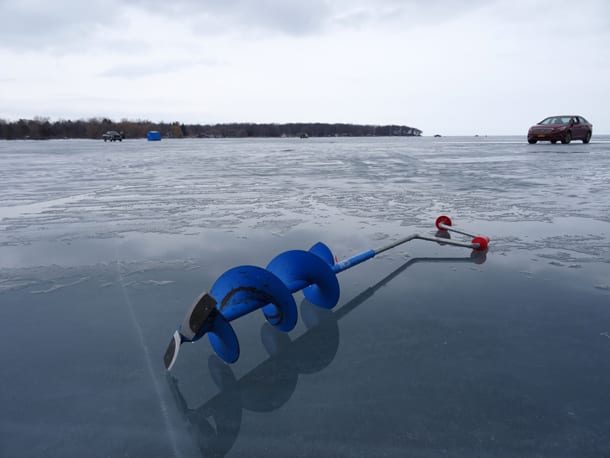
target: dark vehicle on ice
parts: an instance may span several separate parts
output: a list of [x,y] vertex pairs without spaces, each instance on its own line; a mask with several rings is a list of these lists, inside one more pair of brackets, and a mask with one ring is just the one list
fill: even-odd
[[122,132],[112,131],[107,131],[106,133],[102,135],[102,137],[105,142],[108,141],[121,141],[124,137],[123,133]]
[[549,141],[554,144],[558,141],[562,143],[567,144],[574,140],[581,140],[585,144],[589,143],[592,135],[592,125],[586,119],[581,116],[573,115],[564,115],[562,116],[554,116],[546,118],[537,124],[531,127],[528,132],[528,143],[534,144],[538,141]]

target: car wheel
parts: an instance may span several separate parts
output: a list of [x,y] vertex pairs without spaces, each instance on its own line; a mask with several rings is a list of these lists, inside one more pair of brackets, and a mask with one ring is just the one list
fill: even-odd
[[551,140],[552,145],[553,144],[556,144],[557,142],[557,140]]
[[592,135],[591,131],[588,131],[584,139],[582,140],[584,144],[588,144],[590,141]]
[[571,142],[572,138],[571,132],[569,130],[565,135],[563,139],[560,141],[564,144],[568,144]]
[[528,139],[528,143],[530,144],[534,144],[538,141],[535,139]]

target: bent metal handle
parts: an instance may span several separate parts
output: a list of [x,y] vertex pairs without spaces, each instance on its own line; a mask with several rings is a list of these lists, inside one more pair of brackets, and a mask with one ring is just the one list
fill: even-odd
[[435,224],[438,230],[445,233],[450,232],[454,232],[463,235],[473,237],[471,244],[478,245],[478,248],[474,248],[475,250],[480,251],[485,251],[487,248],[490,240],[489,237],[478,236],[456,229],[452,227],[452,222],[450,218],[445,215],[441,215],[436,219]]
[[[337,274],[395,247],[415,239],[468,248],[478,251],[486,251],[489,243],[489,237],[477,236],[453,229],[450,217],[442,215],[437,218],[436,226],[443,238],[413,234],[376,249],[370,249],[338,262],[325,244],[318,242],[307,251],[293,250],[281,253],[271,260],[266,268],[246,265],[232,268],[221,275],[208,292],[202,293],[187,310],[184,320],[174,334],[164,356],[164,363],[168,371],[174,365],[181,344],[185,342],[195,342],[206,334],[216,354],[227,363],[233,363],[238,359],[240,351],[238,339],[230,322],[248,313],[261,309],[266,320],[272,325],[285,332],[291,331],[297,323],[298,315],[293,293],[301,290],[308,300],[319,307],[331,309],[338,303],[340,292]],[[472,242],[460,242],[449,239],[449,231],[473,237]]]

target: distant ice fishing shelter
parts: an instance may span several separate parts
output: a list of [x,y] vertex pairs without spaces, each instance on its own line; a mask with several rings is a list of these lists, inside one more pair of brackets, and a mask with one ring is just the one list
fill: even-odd
[[147,140],[150,141],[160,141],[161,139],[161,135],[159,131],[151,131],[147,132]]

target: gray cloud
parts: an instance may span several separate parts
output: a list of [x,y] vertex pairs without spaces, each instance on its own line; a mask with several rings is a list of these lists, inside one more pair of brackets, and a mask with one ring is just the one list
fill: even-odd
[[499,0],[490,1],[478,0],[457,0],[450,3],[444,0],[380,0],[375,2],[366,0],[346,2],[343,8],[335,10],[334,22],[343,26],[359,28],[365,26],[375,24],[394,25],[403,27],[410,27],[430,23],[440,23],[465,14],[484,5],[492,3]]
[[94,0],[83,2],[76,0],[66,0],[60,3],[40,1],[23,2],[4,0],[0,0],[0,47],[6,48],[31,49],[50,49],[60,47],[73,47],[77,39],[89,37],[91,33],[99,24],[111,24],[118,18],[113,14],[109,14],[109,10],[102,1]]
[[[233,33],[239,30],[246,31],[264,31],[298,36],[316,33],[324,28],[332,11],[328,1],[324,0],[310,0],[306,2],[281,0],[226,0],[222,1],[206,0],[202,1],[190,0],[180,0],[169,2],[162,0],[128,0],[128,4],[142,9],[155,10],[170,15],[184,18],[191,22],[207,24],[220,21],[223,25],[222,30],[226,33]],[[218,27],[211,27],[215,30],[222,29]]]
[[412,27],[419,24],[440,23],[482,7],[489,8],[496,4],[503,5],[503,14],[498,20],[504,22],[525,17],[537,20],[536,14],[555,11],[580,10],[584,16],[592,16],[610,28],[610,7],[606,0],[590,0],[577,4],[567,0],[508,1],[498,0],[457,0],[450,2],[443,0],[225,0],[87,0],[62,0],[58,2],[0,0],[0,47],[26,49],[71,49],[82,46],[106,28],[119,32],[128,11],[138,11],[170,20],[177,20],[201,34],[218,35],[251,35],[278,34],[298,37],[319,34],[337,27],[360,28],[377,24],[388,26]]
[[265,36],[270,35],[304,36],[321,34],[335,27],[364,27],[371,24],[399,22],[403,26],[409,26],[425,20],[438,20],[465,12],[485,2],[477,0],[452,2],[450,8],[442,0],[353,0],[310,0],[306,2],[285,0],[176,0],[169,2],[165,0],[102,0],[47,2],[40,0],[25,2],[0,0],[0,48],[37,50],[44,49],[61,53],[84,49],[103,34],[103,30],[112,30],[120,34],[120,27],[125,25],[129,12],[147,14],[173,21],[180,21],[198,34],[209,35]]
[[277,0],[235,0],[213,1],[178,0],[170,2],[159,0],[134,0],[118,1],[89,0],[85,2],[77,0],[66,0],[59,2],[32,1],[26,2],[0,0],[0,48],[38,51],[44,50],[62,53],[85,49],[102,36],[105,30],[112,30],[119,35],[130,13],[148,14],[170,21],[181,21],[184,25],[201,34],[216,35],[226,35],[277,34],[301,36],[317,33],[324,29],[331,12],[325,0],[311,0],[307,2],[296,2]]
[[164,59],[163,61],[145,62],[113,66],[98,75],[104,77],[111,77],[132,79],[179,72],[179,71],[196,67],[206,67],[222,65],[223,62],[212,59],[191,59],[187,60],[181,59]]

